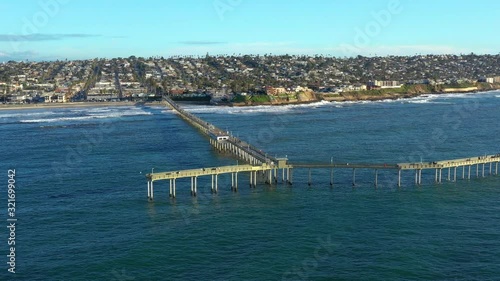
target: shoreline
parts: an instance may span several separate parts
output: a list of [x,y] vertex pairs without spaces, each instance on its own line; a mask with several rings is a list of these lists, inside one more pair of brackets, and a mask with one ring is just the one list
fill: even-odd
[[266,102],[249,104],[235,103],[219,106],[242,107],[265,106],[280,106],[293,105],[308,104],[325,101],[328,102],[337,102],[341,103],[345,102],[368,101],[377,101],[390,100],[407,99],[416,98],[428,95],[462,94],[466,94],[475,93],[479,94],[492,92],[500,90],[500,89],[473,89],[475,90],[459,91],[451,91],[431,92],[409,93],[397,93],[378,95],[360,95],[356,93],[350,92],[346,93],[342,93],[334,97],[323,97],[318,95],[317,99],[313,100],[298,102],[296,101],[292,102],[288,102],[284,101],[277,103]]
[[[243,103],[232,103],[215,105],[209,104],[204,104],[211,107],[223,106],[228,107],[244,107],[267,106],[276,106],[299,105],[310,104],[324,101],[329,102],[338,102],[375,101],[389,100],[408,99],[429,95],[459,94],[474,93],[482,94],[497,91],[500,89],[489,89],[479,90],[475,90],[465,91],[453,91],[410,93],[403,94],[399,93],[379,95],[361,95],[354,93],[344,93],[334,97],[322,97],[318,94],[316,99],[303,101],[294,101],[292,102],[282,101],[274,103],[270,102],[254,103],[249,104]],[[162,103],[158,101],[154,102],[138,102],[120,101],[118,102],[81,102],[59,103],[16,104],[0,104],[0,111],[5,110],[45,109],[64,108],[95,107],[120,106],[142,106],[161,105]],[[179,103],[192,104],[201,104],[201,102],[181,102]]]
[[160,105],[160,102],[136,102],[121,101],[117,102],[80,102],[58,103],[47,103],[25,104],[0,104],[0,110],[14,110],[37,109],[43,109],[66,108],[93,107],[121,106],[131,106],[154,105]]

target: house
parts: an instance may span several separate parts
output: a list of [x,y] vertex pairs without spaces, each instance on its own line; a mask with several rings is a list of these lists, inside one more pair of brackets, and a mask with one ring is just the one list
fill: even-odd
[[[494,76],[496,77],[487,78],[487,82],[490,83],[500,83],[500,76]],[[492,81],[490,82],[488,82],[488,81],[489,78],[489,81]]]
[[297,86],[294,90],[296,93],[301,92],[312,92],[312,90],[307,87]]
[[376,88],[378,87],[383,89],[386,88],[398,88],[402,87],[403,83],[402,85],[399,81],[384,81],[374,80],[376,81],[371,81],[367,83],[368,88]]
[[367,85],[359,83],[355,83],[357,84],[352,85],[352,89],[355,91],[362,91],[367,90]]
[[266,94],[271,96],[275,96],[277,95],[286,93],[286,89],[282,87],[276,87],[278,88],[270,87],[266,87]]

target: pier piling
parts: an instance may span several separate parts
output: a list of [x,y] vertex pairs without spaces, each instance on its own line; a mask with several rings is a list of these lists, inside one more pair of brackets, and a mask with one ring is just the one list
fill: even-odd
[[147,196],[148,200],[151,200],[151,191],[150,187],[151,181],[148,180],[147,183]]
[[153,200],[154,200],[154,189],[153,182],[151,179],[150,184],[150,199]]

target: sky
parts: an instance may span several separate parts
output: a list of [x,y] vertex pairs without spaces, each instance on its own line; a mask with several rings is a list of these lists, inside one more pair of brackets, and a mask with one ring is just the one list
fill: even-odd
[[343,57],[360,55],[367,56],[478,53],[498,54],[500,50],[500,38],[496,32],[500,24],[500,1],[492,0],[460,1],[438,0],[276,0],[170,0],[115,1],[106,0],[0,0],[0,61],[17,60],[28,60],[32,61],[49,60],[107,58],[138,56],[144,57],[159,56],[168,57],[182,55],[202,56],[206,55],[273,54],[324,55]]

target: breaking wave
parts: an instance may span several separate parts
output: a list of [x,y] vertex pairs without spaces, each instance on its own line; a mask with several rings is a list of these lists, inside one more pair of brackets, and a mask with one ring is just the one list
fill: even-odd
[[28,119],[24,118],[18,122],[25,123],[52,123],[56,122],[77,121],[81,121],[97,119],[101,119],[118,118],[132,116],[148,115],[152,115],[152,112],[147,112],[141,109],[133,108],[122,109],[104,108],[94,109],[82,110],[73,110],[69,113],[64,114],[65,116],[54,118],[40,118]]

